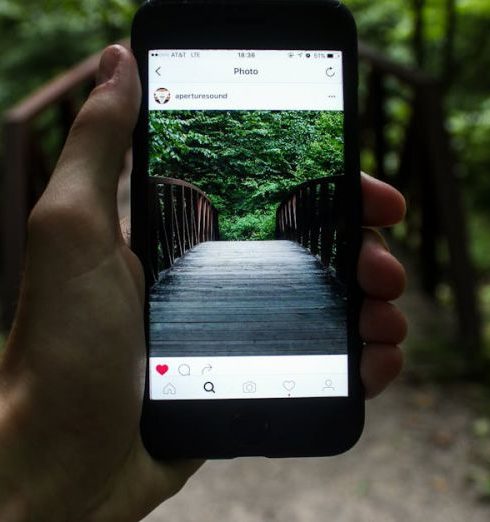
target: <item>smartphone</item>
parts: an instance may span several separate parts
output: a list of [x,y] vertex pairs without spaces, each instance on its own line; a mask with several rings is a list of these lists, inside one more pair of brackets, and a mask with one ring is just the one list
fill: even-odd
[[133,22],[132,43],[143,85],[143,105],[134,137],[134,170],[132,180],[132,247],[142,261],[146,278],[145,321],[148,357],[141,431],[146,448],[154,458],[231,458],[241,456],[293,457],[334,455],[347,450],[360,438],[364,420],[364,398],[359,369],[361,345],[358,329],[361,296],[355,278],[362,229],[357,121],[357,40],[354,19],[340,2],[304,0],[152,1],[143,4]]

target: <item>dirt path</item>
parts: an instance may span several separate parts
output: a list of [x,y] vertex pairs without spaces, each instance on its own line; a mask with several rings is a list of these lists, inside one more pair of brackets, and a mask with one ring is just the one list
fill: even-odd
[[361,442],[346,455],[328,459],[294,460],[242,459],[233,461],[207,463],[179,495],[162,506],[147,518],[144,522],[213,522],[218,521],[247,522],[258,521],[305,522],[327,520],[338,522],[488,522],[490,518],[490,505],[479,502],[467,480],[470,467],[473,439],[471,427],[474,419],[457,389],[440,391],[426,388],[416,388],[400,381],[379,399],[368,403],[366,430]]

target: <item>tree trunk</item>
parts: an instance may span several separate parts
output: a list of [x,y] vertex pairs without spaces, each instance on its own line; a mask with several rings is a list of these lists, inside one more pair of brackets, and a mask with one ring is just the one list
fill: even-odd
[[411,4],[413,12],[413,18],[414,22],[413,31],[413,41],[412,39],[413,52],[416,64],[422,69],[425,64],[424,28],[425,22],[424,15],[424,11],[426,0],[411,0]]
[[445,37],[443,51],[442,78],[444,91],[447,91],[451,86],[454,77],[455,55],[455,40],[457,25],[456,4],[456,0],[446,0],[445,5]]

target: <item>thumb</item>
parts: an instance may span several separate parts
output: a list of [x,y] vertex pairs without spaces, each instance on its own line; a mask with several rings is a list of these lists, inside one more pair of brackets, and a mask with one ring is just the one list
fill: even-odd
[[88,214],[95,212],[99,217],[102,212],[106,225],[117,227],[117,186],[138,114],[141,100],[141,90],[136,63],[131,52],[118,44],[106,49],[101,58],[98,75],[98,85],[93,91],[75,120],[58,163],[43,198],[42,206],[76,206]]

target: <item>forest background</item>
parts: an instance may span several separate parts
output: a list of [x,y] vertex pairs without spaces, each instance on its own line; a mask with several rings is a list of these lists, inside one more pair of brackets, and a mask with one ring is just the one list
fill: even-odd
[[[487,171],[490,163],[490,74],[490,40],[488,36],[490,25],[490,3],[486,0],[351,0],[345,2],[355,15],[361,39],[399,62],[419,67],[442,81],[445,89],[445,105],[448,116],[447,124],[456,156],[456,172],[461,181],[470,228],[471,251],[477,270],[480,302],[486,325],[490,325],[490,178]],[[139,3],[131,0],[0,0],[0,43],[2,50],[0,65],[0,113],[29,94],[36,88],[106,44],[128,36],[132,16]],[[387,108],[392,113],[396,113],[399,121],[408,120],[410,113],[406,107],[393,105]],[[362,155],[362,167],[369,172],[373,165],[372,154],[368,151]],[[486,326],[487,353],[490,360],[490,326]],[[391,129],[391,140],[399,140],[399,126]]]

